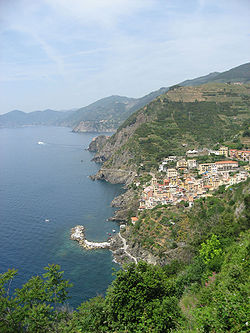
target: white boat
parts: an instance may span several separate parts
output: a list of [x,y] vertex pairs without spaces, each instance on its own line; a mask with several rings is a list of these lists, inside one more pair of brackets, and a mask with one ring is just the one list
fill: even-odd
[[115,229],[112,230],[114,234],[116,231]]
[[49,219],[45,219],[45,222],[50,222],[50,220]]
[[42,141],[38,141],[39,146],[40,145],[44,145],[45,143]]

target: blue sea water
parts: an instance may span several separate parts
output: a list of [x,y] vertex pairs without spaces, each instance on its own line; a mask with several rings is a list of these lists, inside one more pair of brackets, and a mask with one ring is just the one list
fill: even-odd
[[[0,130],[0,272],[4,272],[9,268],[17,268],[19,273],[12,287],[21,287],[31,276],[44,273],[44,268],[49,263],[59,264],[64,272],[64,277],[70,280],[74,285],[70,292],[69,304],[75,308],[82,302],[99,294],[105,294],[106,289],[113,279],[112,272],[119,267],[112,261],[112,254],[107,250],[87,251],[79,247],[78,243],[70,240],[70,229],[79,224],[86,226],[86,235],[88,240],[102,241],[107,239],[107,233],[112,233],[112,229],[119,230],[119,226],[114,222],[107,222],[106,219],[112,215],[114,210],[110,206],[112,199],[122,192],[121,186],[99,181],[93,182],[88,176],[97,172],[99,166],[91,162],[92,154],[85,150],[95,134],[91,133],[77,134],[67,128],[51,127],[27,127],[21,128]],[[37,144],[40,140],[45,144]],[[49,222],[44,221],[49,218]]]

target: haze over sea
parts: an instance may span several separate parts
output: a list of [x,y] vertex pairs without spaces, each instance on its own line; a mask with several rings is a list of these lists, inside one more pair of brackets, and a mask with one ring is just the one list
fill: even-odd
[[[26,128],[0,129],[0,257],[0,273],[5,272],[9,268],[17,268],[19,273],[11,288],[20,287],[33,275],[45,273],[43,269],[49,263],[60,264],[65,278],[70,280],[74,285],[70,292],[69,304],[74,307],[78,306],[83,301],[100,294],[104,294],[107,286],[111,283],[113,268],[119,268],[112,260],[112,254],[107,250],[87,251],[79,247],[78,243],[70,240],[70,229],[78,224],[84,225],[86,229],[86,236],[88,240],[102,241],[107,239],[107,233],[112,233],[112,229],[119,230],[119,226],[113,222],[105,222],[114,213],[110,205],[112,199],[122,192],[121,186],[99,181],[94,182],[87,177],[98,170],[98,165],[91,162],[92,154],[85,150],[96,133],[74,134],[69,128],[51,127],[24,127]],[[39,140],[46,144],[38,144]],[[49,218],[49,222],[44,221]]]

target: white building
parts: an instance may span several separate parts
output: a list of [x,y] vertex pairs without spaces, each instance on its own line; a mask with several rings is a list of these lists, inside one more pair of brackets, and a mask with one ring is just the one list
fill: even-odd
[[187,160],[187,165],[189,169],[193,169],[197,168],[197,161],[193,159],[191,160]]

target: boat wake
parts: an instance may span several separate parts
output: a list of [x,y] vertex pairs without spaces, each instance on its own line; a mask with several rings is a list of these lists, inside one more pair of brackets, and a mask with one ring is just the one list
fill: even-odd
[[80,149],[85,148],[81,145],[72,145],[68,144],[52,143],[46,142],[46,143],[43,141],[38,141],[37,144],[40,145],[45,145],[56,146],[66,148],[82,148]]

